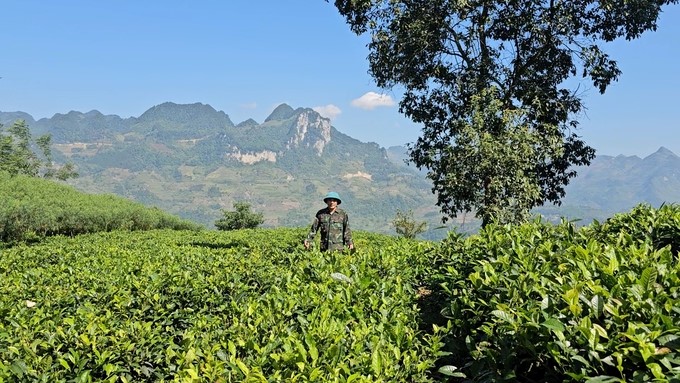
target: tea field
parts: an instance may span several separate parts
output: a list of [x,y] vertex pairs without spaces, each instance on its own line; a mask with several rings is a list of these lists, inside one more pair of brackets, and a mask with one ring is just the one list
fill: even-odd
[[330,253],[303,250],[301,242],[306,230],[285,228],[223,232],[169,230],[117,231],[45,238],[33,244],[16,244],[0,249],[0,382],[538,382],[624,383],[629,382],[680,382],[680,207],[672,204],[654,208],[642,204],[631,211],[582,228],[566,222],[556,225],[535,221],[516,226],[489,226],[468,237],[452,233],[441,242],[415,241],[357,231],[355,235],[356,252]]
[[0,382],[138,382],[142,381],[207,382],[428,382],[440,345],[436,336],[425,335],[418,330],[417,287],[421,266],[416,255],[428,250],[431,245],[364,233],[356,233],[358,250],[352,254],[305,251],[300,243],[305,230],[279,229],[227,232],[205,231],[173,231],[117,232],[50,238],[39,244],[17,246],[0,251]]

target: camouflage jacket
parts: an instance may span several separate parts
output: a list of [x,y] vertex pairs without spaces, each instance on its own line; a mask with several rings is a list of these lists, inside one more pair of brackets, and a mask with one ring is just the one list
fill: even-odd
[[342,209],[337,209],[331,215],[328,208],[324,208],[317,212],[310,230],[306,238],[307,241],[312,242],[317,231],[321,231],[320,244],[321,251],[332,250],[343,250],[345,246],[352,244],[352,235],[348,220],[348,216]]

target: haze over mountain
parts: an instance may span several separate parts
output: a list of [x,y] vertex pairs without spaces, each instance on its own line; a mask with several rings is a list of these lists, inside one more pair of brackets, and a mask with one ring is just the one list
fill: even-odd
[[586,223],[594,219],[602,220],[617,212],[626,211],[639,203],[648,203],[656,207],[664,203],[680,203],[680,157],[664,147],[660,147],[657,151],[643,158],[636,156],[598,156],[590,166],[577,168],[579,174],[566,189],[567,193],[561,207],[541,207],[538,211],[553,218],[559,215],[567,216],[573,219],[581,219]]
[[[85,192],[118,194],[162,209],[211,227],[223,209],[231,210],[235,201],[245,201],[264,214],[266,226],[307,226],[316,210],[324,206],[320,199],[329,190],[339,191],[354,227],[377,232],[395,233],[390,223],[398,210],[414,210],[416,219],[427,221],[431,230],[424,237],[435,238],[444,236],[447,229],[439,229],[441,216],[425,174],[404,163],[407,151],[402,147],[381,148],[378,144],[361,142],[338,131],[329,121],[310,108],[294,108],[282,103],[261,124],[251,118],[235,124],[226,113],[204,104],[175,104],[169,102],[152,107],[138,117],[124,119],[114,115],[104,115],[95,110],[85,113],[73,111],[38,120],[23,112],[0,112],[0,123],[7,126],[17,119],[25,119],[34,135],[51,133],[57,161],[70,160],[76,164],[80,177],[68,182]],[[535,209],[552,221],[563,216],[586,223],[594,219],[602,220],[616,212],[628,210],[642,201],[655,205],[680,201],[680,158],[664,147],[647,157],[625,156],[598,156],[590,167],[578,168],[579,176],[571,181],[561,207],[548,206]],[[476,226],[468,213],[447,226],[465,231]]]
[[343,134],[330,125],[330,121],[309,108],[294,108],[282,103],[261,124],[251,119],[236,124],[223,112],[203,104],[183,104],[165,103],[151,108],[138,117],[123,119],[114,115],[103,115],[97,111],[82,113],[73,111],[36,121],[30,116],[22,112],[0,113],[0,123],[7,125],[19,117],[27,121],[34,135],[51,133],[57,160],[70,160],[76,164],[80,177],[69,182],[83,191],[98,193],[115,193],[202,223],[209,227],[221,216],[221,209],[231,210],[235,201],[250,202],[254,210],[263,212],[268,226],[308,226],[315,211],[324,206],[321,200],[325,193],[331,190],[339,191],[354,226],[372,231],[393,233],[390,223],[398,210],[413,210],[417,218],[430,222],[432,227],[438,226],[441,218],[426,180],[412,168],[390,161],[386,150],[375,143],[364,143]]

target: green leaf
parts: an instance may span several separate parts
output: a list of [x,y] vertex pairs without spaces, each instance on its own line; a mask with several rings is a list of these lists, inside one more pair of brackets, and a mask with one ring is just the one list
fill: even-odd
[[63,358],[59,358],[58,361],[66,370],[70,371],[71,369],[71,368],[68,362]]
[[616,382],[621,383],[625,383],[625,381],[616,377],[610,376],[600,375],[602,376],[591,377],[593,378],[587,378],[586,383],[614,383]]
[[439,368],[438,372],[444,375],[454,377],[465,378],[466,376],[464,373],[457,371],[459,369],[455,366],[451,365],[446,365]]
[[502,310],[492,310],[491,314],[502,320],[512,324],[516,323],[515,322],[514,317],[510,314]]
[[20,361],[16,361],[10,366],[10,370],[16,375],[20,378],[22,378],[24,374],[25,374],[27,370],[27,366],[25,362],[22,360],[18,360]]
[[219,360],[226,362],[228,358],[227,353],[226,355],[225,351],[220,349],[221,350],[217,351],[215,355],[216,355]]
[[377,349],[373,351],[371,359],[371,368],[374,373],[376,376],[380,376],[382,374],[383,360],[382,356],[379,350],[378,351]]
[[597,334],[601,337],[608,339],[608,335],[606,329],[595,323],[592,326],[595,330]]
[[581,362],[583,366],[588,367],[590,367],[590,364],[586,359],[579,355],[576,355],[572,356],[572,359]]
[[658,273],[657,267],[647,267],[642,273],[638,283],[646,291],[655,291],[655,286],[656,280]]
[[592,310],[596,313],[596,317],[600,317],[603,313],[604,309],[604,298],[599,295],[594,295],[590,302]]
[[316,347],[312,345],[312,346],[309,347],[309,355],[313,362],[315,362],[318,358],[318,351]]
[[559,319],[555,318],[550,318],[540,324],[543,326],[553,331],[560,332],[564,332],[565,328],[563,324]]
[[660,365],[656,363],[648,363],[647,366],[651,371],[655,378],[660,380],[664,380],[667,378],[664,374]]
[[111,374],[117,370],[117,366],[116,366],[112,364],[107,364],[104,366],[104,370],[106,374],[106,376],[111,376]]
[[246,366],[244,362],[237,358],[236,363],[238,367],[242,372],[243,374],[247,376],[250,372],[250,369]]

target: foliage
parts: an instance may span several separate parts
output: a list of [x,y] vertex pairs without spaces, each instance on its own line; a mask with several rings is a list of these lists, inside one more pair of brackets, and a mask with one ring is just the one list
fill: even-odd
[[680,206],[667,206],[657,210],[641,205],[629,214],[618,215],[605,224],[595,224],[578,230],[570,223],[549,225],[536,221],[519,226],[488,225],[477,235],[464,238],[452,235],[432,257],[429,262],[437,266],[432,273],[431,285],[440,287],[440,305],[443,315],[450,320],[445,343],[450,355],[438,363],[456,367],[456,373],[467,376],[471,382],[541,382],[550,381],[621,382],[678,381],[680,377],[680,320],[677,314],[680,285],[680,266],[672,249],[680,243],[680,232],[676,226],[680,217]]
[[122,230],[144,230],[164,228],[185,229],[201,229],[199,225],[186,221],[155,208],[150,208],[126,199],[111,195],[93,195],[80,192],[71,187],[47,180],[21,175],[11,176],[7,173],[0,171],[0,237],[0,242],[10,242],[35,240],[54,235],[74,235],[101,231]]
[[[411,159],[420,168],[427,168],[442,212],[454,218],[460,211],[474,211],[487,225],[494,220],[502,222],[519,222],[527,217],[526,211],[545,202],[559,203],[565,193],[564,188],[575,175],[574,165],[588,165],[594,157],[594,150],[585,144],[573,131],[578,125],[577,119],[584,109],[579,95],[567,86],[578,83],[578,78],[588,79],[602,93],[621,73],[616,64],[598,45],[621,38],[636,39],[645,31],[654,30],[662,5],[676,4],[678,0],[646,0],[631,2],[601,2],[590,0],[551,2],[540,0],[516,1],[461,1],[427,0],[422,1],[336,0],[335,4],[354,33],[370,33],[369,56],[370,73],[380,87],[403,86],[405,91],[399,110],[423,128],[422,136],[408,148]],[[491,159],[480,163],[488,154]]]
[[664,205],[657,210],[642,204],[628,213],[579,229],[567,221],[555,226],[535,220],[518,226],[489,224],[474,236],[453,235],[438,244],[355,231],[355,254],[307,252],[300,245],[305,229],[269,229],[197,232],[168,230],[103,232],[73,237],[52,237],[32,245],[20,244],[2,250],[0,258],[0,381],[113,381],[402,382],[677,382],[680,377],[680,319],[679,315],[680,267],[674,252],[680,242],[680,205]]
[[392,223],[396,230],[397,234],[403,237],[411,239],[416,238],[416,236],[426,231],[427,223],[425,222],[417,222],[413,215],[413,211],[409,210],[405,212],[401,210],[397,210],[396,215]]
[[262,213],[256,213],[251,211],[250,203],[239,201],[233,203],[234,211],[229,211],[223,210],[223,217],[216,221],[215,224],[218,230],[228,230],[251,229],[257,228],[257,227],[264,222],[264,217]]
[[439,157],[439,162],[431,164],[433,168],[438,168],[438,179],[433,183],[438,191],[438,201],[443,211],[453,216],[460,211],[475,211],[477,217],[481,218],[483,226],[493,221],[497,223],[521,222],[529,218],[529,210],[541,202],[541,190],[536,181],[535,166],[545,155],[554,156],[562,152],[562,145],[557,141],[542,142],[542,134],[532,127],[525,114],[517,110],[503,110],[497,91],[490,89],[481,92],[480,96],[473,96],[474,109],[470,123],[460,123],[456,145],[447,148],[445,156]]
[[649,246],[657,251],[669,245],[673,254],[677,256],[680,252],[680,213],[680,206],[676,204],[663,204],[658,210],[647,204],[639,204],[629,212],[616,214],[603,223],[595,222],[589,226],[593,236],[602,241],[616,242],[621,235],[628,241],[637,241],[642,246]]
[[351,382],[358,383],[403,382],[424,383],[433,381],[430,374],[441,345],[437,336],[419,332],[415,288],[423,263],[410,254],[428,250],[428,244],[359,232],[354,236],[362,249],[377,243],[376,251],[358,251],[351,256],[304,251],[299,242],[305,231],[298,229],[255,230],[186,232],[179,231],[116,232],[92,234],[72,238],[53,237],[38,245],[13,247],[2,252],[0,268],[0,381],[81,382]]
[[31,134],[28,126],[24,120],[16,120],[4,133],[2,124],[0,124],[0,170],[13,175],[21,174],[33,177],[41,176],[45,178],[55,178],[60,180],[64,180],[78,176],[72,163],[67,163],[58,169],[54,169],[51,150],[51,139],[50,135],[42,135],[34,141],[42,153],[43,160],[32,150],[31,145],[33,144]]

